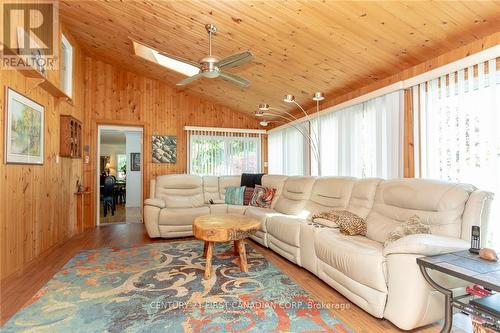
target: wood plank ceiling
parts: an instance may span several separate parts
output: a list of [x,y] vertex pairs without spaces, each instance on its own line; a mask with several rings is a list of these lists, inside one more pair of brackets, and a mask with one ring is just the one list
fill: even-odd
[[196,61],[207,54],[207,35],[203,25],[214,22],[219,30],[213,44],[214,53],[221,57],[249,49],[257,56],[254,62],[229,70],[251,80],[251,86],[245,89],[238,88],[220,79],[200,79],[185,89],[190,93],[202,96],[239,111],[253,114],[259,103],[266,102],[276,107],[291,108],[280,100],[285,93],[292,93],[306,107],[311,105],[310,97],[316,91],[323,91],[328,96],[340,95],[369,84],[480,38],[500,30],[500,1],[418,1],[414,2],[392,1],[360,2],[312,1],[61,1],[61,20],[90,55],[121,66],[133,72],[162,80],[173,85],[185,76],[144,60],[133,55],[130,37],[168,54]]

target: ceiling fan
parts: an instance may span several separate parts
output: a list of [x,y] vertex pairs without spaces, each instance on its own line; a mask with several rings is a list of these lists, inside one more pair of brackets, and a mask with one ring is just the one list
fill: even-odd
[[250,81],[244,78],[226,71],[226,69],[238,66],[254,59],[254,56],[251,52],[247,51],[235,54],[227,57],[221,60],[212,54],[212,36],[216,34],[217,28],[212,24],[207,24],[205,27],[207,31],[209,39],[209,55],[201,59],[198,63],[187,60],[176,58],[179,61],[198,68],[199,72],[192,76],[186,78],[175,84],[178,86],[184,86],[202,77],[211,78],[215,78],[219,77],[226,81],[237,85],[243,88],[249,86]]

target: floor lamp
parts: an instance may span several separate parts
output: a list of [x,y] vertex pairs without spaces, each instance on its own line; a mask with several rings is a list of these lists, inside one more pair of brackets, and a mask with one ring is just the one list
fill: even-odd
[[319,116],[319,102],[325,99],[324,94],[320,92],[316,92],[312,98],[316,103],[316,110],[315,115],[317,118],[318,123],[316,127],[318,130],[313,131],[311,124],[311,116],[296,100],[294,95],[288,94],[283,97],[283,102],[288,103],[293,103],[301,110],[309,124],[309,131],[304,131],[294,124],[300,119],[288,111],[275,108],[272,108],[266,103],[259,104],[259,110],[254,114],[258,117],[262,117],[267,115],[277,117],[288,121],[288,124],[301,133],[308,142],[310,150],[316,159],[317,162],[318,176],[321,176],[321,164],[320,160],[321,154],[320,135],[319,130],[321,127],[321,118]]

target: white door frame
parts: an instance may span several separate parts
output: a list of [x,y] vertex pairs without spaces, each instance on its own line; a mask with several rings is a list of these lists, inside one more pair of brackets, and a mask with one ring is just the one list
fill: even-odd
[[[100,176],[101,172],[100,167],[101,140],[101,130],[109,130],[130,131],[134,131],[142,133],[141,148],[141,161],[143,158],[143,127],[132,126],[110,125],[101,125],[97,124],[97,133],[96,166],[97,173],[96,176],[96,213],[96,225],[99,226],[100,224]],[[140,190],[141,192],[140,196],[142,199],[143,183],[143,163],[141,163],[141,183]],[[142,212],[142,206],[141,209]]]

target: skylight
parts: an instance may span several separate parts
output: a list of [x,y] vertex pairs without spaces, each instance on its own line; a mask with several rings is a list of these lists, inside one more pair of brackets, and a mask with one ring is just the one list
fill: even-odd
[[199,68],[195,66],[188,63],[183,62],[160,53],[160,52],[145,45],[133,41],[135,53],[136,55],[145,59],[156,63],[162,66],[187,76],[191,76],[195,75],[199,73]]

